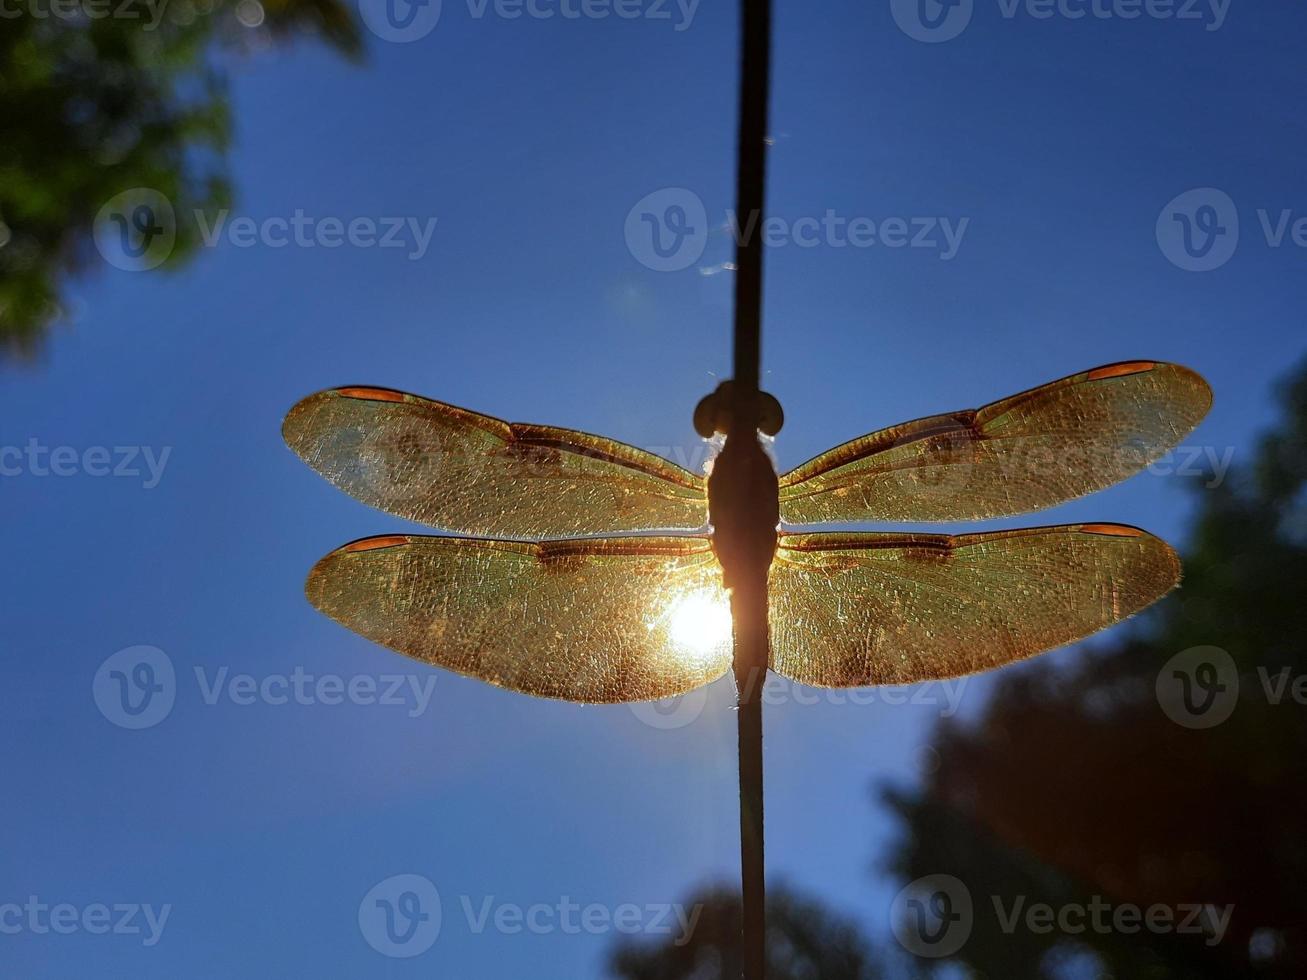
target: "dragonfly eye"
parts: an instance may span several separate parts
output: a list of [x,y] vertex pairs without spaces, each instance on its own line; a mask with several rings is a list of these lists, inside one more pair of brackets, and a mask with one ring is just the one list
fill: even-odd
[[723,389],[731,382],[723,382],[714,392],[701,399],[694,410],[693,423],[696,431],[703,439],[710,439],[719,432],[723,433],[728,429],[729,413],[725,404],[727,399],[723,397]]
[[772,437],[776,436],[784,425],[784,413],[779,401],[769,393],[759,391],[758,419],[757,428],[765,435]]

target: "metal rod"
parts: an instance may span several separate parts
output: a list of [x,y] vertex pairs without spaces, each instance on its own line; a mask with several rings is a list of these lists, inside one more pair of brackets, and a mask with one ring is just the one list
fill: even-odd
[[741,963],[743,980],[763,980],[765,973],[765,895],[762,686],[765,681],[768,645],[766,582],[738,583],[732,594],[736,650],[735,674],[738,692],[738,736],[739,758],[742,907],[742,933]]
[[771,29],[770,0],[742,0],[742,49],[737,177],[737,226],[742,232],[736,248],[734,331],[734,380],[741,393],[757,390],[760,384],[761,349],[760,342],[762,294],[763,250],[761,229],[765,195]]
[[[734,343],[735,420],[731,431],[738,437],[756,438],[756,400],[749,396],[758,391],[761,383],[761,314],[763,291],[763,250],[761,230],[765,200],[771,29],[770,0],[742,0],[742,48],[737,180],[736,227],[746,232],[736,244]],[[762,690],[769,660],[767,578],[765,567],[760,574],[735,583],[732,592],[732,609],[735,628],[735,675],[738,693],[738,738],[740,801],[742,912],[741,963],[743,980],[765,980],[765,896]]]

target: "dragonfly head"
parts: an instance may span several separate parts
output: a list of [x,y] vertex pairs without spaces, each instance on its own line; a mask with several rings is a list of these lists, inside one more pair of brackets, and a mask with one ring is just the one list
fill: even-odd
[[[695,409],[694,422],[696,430],[701,437],[708,439],[719,433],[729,434],[741,429],[745,432],[758,431],[773,437],[782,429],[784,420],[783,411],[777,398],[759,390],[746,395],[731,379],[721,383],[715,391],[702,399]],[[748,404],[739,404],[746,398]]]

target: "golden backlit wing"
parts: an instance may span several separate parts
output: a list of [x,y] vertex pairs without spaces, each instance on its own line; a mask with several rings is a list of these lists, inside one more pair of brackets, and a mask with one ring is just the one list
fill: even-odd
[[719,678],[731,665],[730,607],[708,539],[700,537],[633,537],[529,543],[425,536],[385,536],[354,542],[327,555],[310,571],[306,595],[319,610],[360,635],[415,659],[535,696],[594,703],[655,700],[681,694]]
[[1141,611],[1179,583],[1179,559],[1164,541],[1137,529],[1115,524],[1090,524],[961,535],[869,533],[783,535],[770,575],[772,670],[803,684],[832,687],[902,684],[957,676],[990,669],[1078,640]]
[[980,520],[1043,509],[1115,484],[1162,457],[1198,424],[1211,406],[1211,390],[1201,377],[1187,368],[1162,362],[1138,361],[1106,366],[1057,381],[976,409],[926,418],[867,435],[826,452],[780,477],[781,520],[790,525],[868,521],[918,522]]
[[698,530],[707,523],[704,479],[655,455],[618,442],[566,429],[510,423],[421,397],[385,389],[356,387],[328,390],[303,399],[292,408],[282,427],[287,445],[330,482],[361,501],[397,516],[465,535],[526,540],[646,530]]

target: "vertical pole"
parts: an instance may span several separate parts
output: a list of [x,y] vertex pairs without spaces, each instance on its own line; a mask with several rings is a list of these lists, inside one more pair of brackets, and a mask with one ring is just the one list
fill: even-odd
[[[761,324],[763,253],[761,234],[765,193],[771,27],[770,0],[742,0],[742,48],[737,183],[737,228],[754,230],[751,236],[736,243],[734,346],[735,417],[729,438],[757,439],[756,398],[761,379]],[[742,908],[742,973],[744,980],[765,980],[765,905],[763,795],[762,693],[768,662],[767,569],[763,567],[758,574],[737,580],[732,591],[732,609],[735,628],[735,677],[737,685],[740,801]]]
[[[737,226],[741,229],[751,228],[753,233],[737,242],[736,257],[734,332],[734,382],[744,396],[758,389],[760,382],[760,340],[763,252],[761,229],[765,194],[771,23],[770,0],[742,0],[742,47],[739,134],[737,169]],[[753,431],[755,420],[749,419],[748,431]]]
[[738,583],[732,593],[732,610],[735,623],[735,676],[738,693],[738,718],[742,907],[742,975],[745,980],[763,980],[765,972],[765,897],[762,688],[766,676],[768,653],[766,577]]

